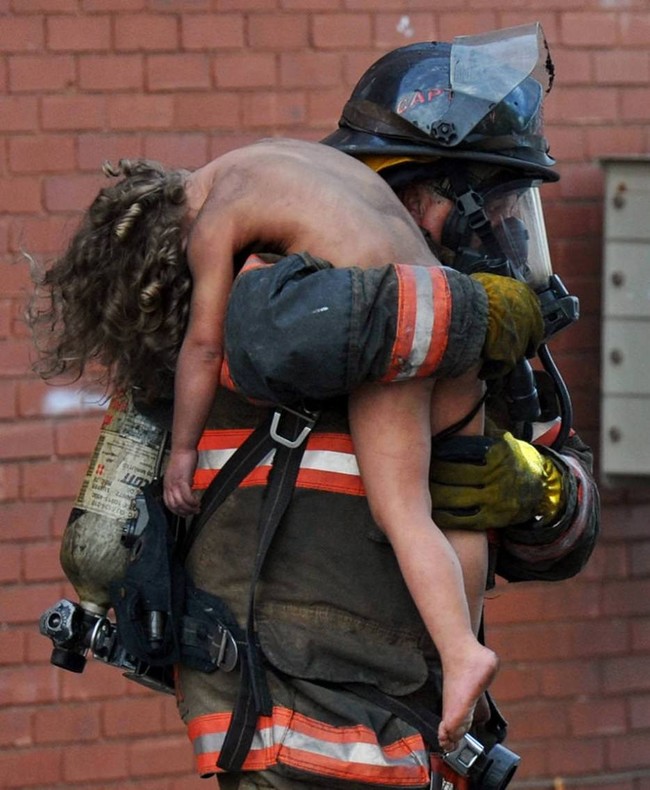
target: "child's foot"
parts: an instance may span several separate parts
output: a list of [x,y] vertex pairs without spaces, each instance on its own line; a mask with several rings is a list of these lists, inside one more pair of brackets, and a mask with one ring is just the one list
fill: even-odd
[[444,751],[451,751],[471,726],[476,705],[481,695],[485,692],[497,673],[499,661],[495,653],[476,641],[469,650],[460,651],[450,666],[443,668],[443,715],[438,734],[440,745]]

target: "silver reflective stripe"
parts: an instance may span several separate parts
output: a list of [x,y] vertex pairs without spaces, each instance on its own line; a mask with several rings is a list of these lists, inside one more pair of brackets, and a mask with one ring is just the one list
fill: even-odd
[[[413,764],[427,768],[427,753],[423,750],[413,751],[399,758],[389,758],[377,743],[357,742],[338,743],[319,739],[278,724],[256,730],[250,751],[269,750],[277,746],[280,750],[279,761],[289,765],[291,762],[289,754],[282,754],[283,750],[292,749],[305,753],[310,753],[348,765],[352,764],[390,768],[397,767],[413,767]],[[207,753],[214,754],[221,752],[226,732],[205,734],[195,737],[193,745],[195,755]]]
[[[197,469],[203,469],[220,471],[228,460],[235,452],[238,448],[229,448],[225,449],[200,450],[198,454],[198,460]],[[275,450],[271,450],[257,465],[261,466],[270,464],[272,456]]]
[[413,372],[420,368],[428,356],[432,340],[434,325],[434,300],[432,279],[429,267],[413,266],[412,270],[414,274],[416,283],[415,322],[412,346],[408,357],[403,366],[403,371],[396,376],[396,381],[413,377]]
[[[326,472],[331,472],[353,476],[359,476],[360,472],[355,456],[350,453],[328,450],[306,450],[301,463],[301,468],[309,469]],[[198,469],[218,470],[223,468],[228,459],[234,454],[236,448],[217,450],[201,450],[199,454]],[[257,466],[269,465],[274,451],[271,451]]]

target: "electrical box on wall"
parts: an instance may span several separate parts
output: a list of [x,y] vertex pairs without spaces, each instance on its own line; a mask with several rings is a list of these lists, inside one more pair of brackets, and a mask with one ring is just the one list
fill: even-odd
[[616,477],[647,477],[650,483],[650,156],[644,157],[614,157],[601,160],[606,182],[605,207],[603,297],[601,414],[601,472],[614,483]]

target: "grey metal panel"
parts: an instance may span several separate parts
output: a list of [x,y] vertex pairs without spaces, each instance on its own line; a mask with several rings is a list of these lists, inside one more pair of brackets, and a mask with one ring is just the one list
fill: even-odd
[[611,397],[603,398],[601,442],[601,466],[604,473],[612,475],[650,475],[650,398]]

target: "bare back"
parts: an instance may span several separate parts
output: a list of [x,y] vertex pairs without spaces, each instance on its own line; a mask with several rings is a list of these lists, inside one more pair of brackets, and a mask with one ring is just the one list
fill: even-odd
[[255,244],[284,253],[305,251],[328,260],[338,267],[358,266],[365,268],[391,263],[438,265],[410,215],[383,179],[362,163],[343,153],[318,143],[273,138],[225,154],[192,175],[206,199],[196,224],[229,238],[234,252]]

